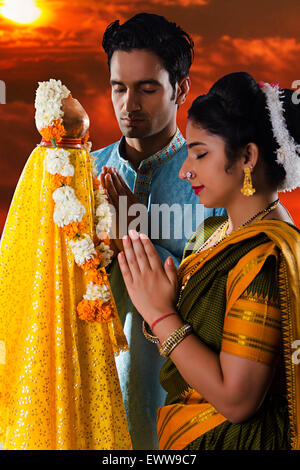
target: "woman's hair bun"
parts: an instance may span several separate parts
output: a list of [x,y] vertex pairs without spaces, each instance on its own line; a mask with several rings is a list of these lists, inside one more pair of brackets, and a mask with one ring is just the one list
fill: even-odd
[[227,75],[219,79],[211,88],[208,95],[217,97],[219,100],[221,105],[228,115],[232,117],[248,119],[252,117],[254,112],[256,103],[258,98],[261,94],[260,88],[258,84],[251,75],[245,72],[236,72]]

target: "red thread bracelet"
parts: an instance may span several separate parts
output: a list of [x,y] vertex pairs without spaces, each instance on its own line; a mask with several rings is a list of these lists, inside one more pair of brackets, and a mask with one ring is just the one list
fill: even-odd
[[155,320],[151,326],[150,327],[152,332],[154,327],[158,322],[159,322],[164,319],[172,315],[176,315],[178,313],[176,312],[171,312],[173,313],[169,313],[165,315],[164,315],[156,320],[156,322]]

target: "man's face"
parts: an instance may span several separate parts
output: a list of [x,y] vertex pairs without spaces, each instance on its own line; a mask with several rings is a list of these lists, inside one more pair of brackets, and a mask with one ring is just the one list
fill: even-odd
[[111,75],[110,79],[112,90],[112,101],[119,126],[124,136],[130,138],[144,138],[158,134],[166,128],[176,118],[177,106],[176,101],[172,99],[173,93],[173,89],[170,83],[169,74],[163,65],[159,57],[154,53],[144,50],[133,49],[131,52],[119,51],[115,51],[111,59],[110,70]]

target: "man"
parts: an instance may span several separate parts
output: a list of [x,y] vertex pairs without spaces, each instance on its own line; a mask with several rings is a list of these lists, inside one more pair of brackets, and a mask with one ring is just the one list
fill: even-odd
[[[120,141],[93,153],[102,184],[106,188],[109,199],[116,209],[116,219],[125,218],[125,230],[134,228],[133,208],[143,205],[146,209],[149,234],[163,262],[170,254],[178,267],[187,240],[203,219],[217,213],[211,209],[204,209],[188,184],[178,178],[179,171],[187,155],[185,141],[176,124],[177,108],[184,103],[190,87],[189,71],[193,57],[193,41],[180,27],[157,15],[141,13],[121,25],[117,20],[106,29],[103,39],[103,46],[108,58],[114,111],[123,136]],[[156,426],[156,409],[163,405],[165,394],[159,383],[159,373],[162,362],[155,345],[148,343],[142,333],[141,317],[132,305],[124,285],[116,256],[109,269],[111,285],[130,348],[129,353],[122,353],[116,360],[128,422],[134,449],[157,449]],[[123,249],[121,238],[124,231],[112,241],[115,253]],[[162,212],[163,224],[159,219],[158,208]],[[145,227],[140,227],[140,232],[146,232]]]

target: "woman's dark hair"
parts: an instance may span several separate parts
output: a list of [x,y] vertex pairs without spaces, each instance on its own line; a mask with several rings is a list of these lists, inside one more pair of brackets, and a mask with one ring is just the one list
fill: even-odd
[[[276,162],[276,151],[278,147],[273,134],[269,113],[266,104],[265,96],[259,85],[252,76],[244,72],[239,72],[226,75],[217,81],[206,95],[202,95],[195,99],[188,113],[188,118],[197,125],[198,124],[209,132],[224,137],[226,153],[229,163],[228,169],[239,157],[243,148],[251,141],[258,146],[260,154],[265,164],[266,176],[270,185],[275,188],[279,188],[286,175],[284,167]],[[293,103],[292,97],[293,91],[284,88],[284,97],[281,98],[285,112],[284,116],[289,131],[298,144],[300,141],[300,113],[299,106]]]
[[146,13],[139,13],[120,26],[119,19],[109,25],[104,34],[102,44],[107,55],[109,68],[113,52],[120,50],[128,52],[134,49],[144,49],[156,54],[162,61],[166,70],[168,71],[170,82],[174,90],[176,83],[189,74],[189,70],[194,57],[194,44],[192,39],[189,35],[173,22],[170,22],[162,16]]

